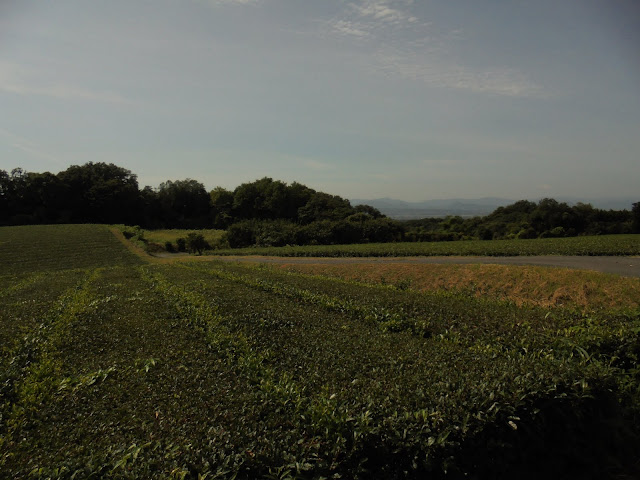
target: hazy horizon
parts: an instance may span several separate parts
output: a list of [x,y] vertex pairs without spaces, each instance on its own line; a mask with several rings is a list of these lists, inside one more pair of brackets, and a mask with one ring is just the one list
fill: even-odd
[[605,198],[634,198],[640,171],[640,7],[634,1],[570,0],[532,2],[375,0],[304,2],[285,0],[137,0],[102,2],[8,0],[0,6],[0,169],[57,172],[84,162],[110,162],[136,173],[140,187],[193,177],[208,188],[231,188],[266,176],[288,182],[297,181],[316,189],[352,199],[392,198],[414,203],[435,199],[496,197],[516,200],[548,197]]

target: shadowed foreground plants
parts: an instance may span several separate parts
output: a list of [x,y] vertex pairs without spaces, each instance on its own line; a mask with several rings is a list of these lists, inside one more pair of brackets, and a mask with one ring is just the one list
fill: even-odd
[[46,301],[40,297],[48,275],[26,274],[4,291],[14,277],[1,277],[0,326],[16,339],[0,358],[0,472],[11,478],[197,478],[240,479],[277,478],[409,479],[618,478],[637,474],[640,417],[637,362],[640,351],[640,320],[637,314],[602,312],[586,315],[561,309],[551,311],[453,294],[414,292],[403,283],[376,286],[233,264],[190,262],[182,264],[111,267],[58,273],[55,278],[67,281],[65,288],[47,289]]

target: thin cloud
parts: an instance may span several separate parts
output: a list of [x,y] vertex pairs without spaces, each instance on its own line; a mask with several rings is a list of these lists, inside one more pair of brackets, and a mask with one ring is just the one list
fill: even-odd
[[412,3],[406,1],[376,0],[361,0],[363,1],[349,3],[342,13],[328,22],[329,31],[342,35],[351,36],[358,38],[373,38],[382,34],[385,28],[407,28],[418,23],[418,18],[404,9]]
[[331,28],[335,34],[336,33],[343,35],[351,36],[363,39],[371,37],[368,26],[362,23],[345,20],[337,20],[331,23]]
[[413,2],[409,0],[362,0],[348,3],[342,14],[328,22],[331,33],[357,40],[359,45],[366,45],[374,49],[368,53],[368,64],[372,71],[392,77],[399,77],[422,82],[430,86],[513,97],[545,97],[542,87],[518,70],[503,66],[471,67],[451,61],[451,52],[455,45],[465,41],[464,32],[459,28],[440,33],[430,22],[423,21],[412,13]]
[[399,76],[413,80],[421,81],[431,86],[516,97],[541,97],[545,94],[540,86],[515,69],[500,67],[481,69],[467,67],[457,64],[449,63],[437,57],[425,60],[416,58],[412,55],[378,52],[375,57],[377,62],[374,68],[388,75]]
[[205,3],[213,6],[230,5],[256,5],[262,2],[262,0],[198,0],[202,3]]
[[352,8],[358,17],[370,19],[382,24],[391,24],[396,25],[404,23],[414,23],[418,21],[417,17],[410,14],[405,11],[398,8],[398,2],[393,3],[387,0],[366,0],[358,4],[352,4]]

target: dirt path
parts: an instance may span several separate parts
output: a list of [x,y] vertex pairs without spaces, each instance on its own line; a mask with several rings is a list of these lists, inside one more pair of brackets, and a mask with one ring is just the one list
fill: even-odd
[[511,265],[530,265],[589,270],[596,271],[630,277],[640,277],[640,257],[594,256],[527,256],[505,257],[478,257],[464,256],[456,257],[452,256],[440,257],[404,257],[400,258],[376,257],[330,258],[304,257],[225,256],[224,256],[207,258],[225,261],[233,261],[275,264],[380,264],[488,264]]

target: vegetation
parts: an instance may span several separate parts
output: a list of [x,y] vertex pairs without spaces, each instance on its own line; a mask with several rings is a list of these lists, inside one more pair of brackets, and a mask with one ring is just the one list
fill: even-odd
[[608,310],[628,310],[640,307],[640,279],[583,270],[562,269],[532,266],[464,264],[457,265],[437,264],[402,264],[373,262],[360,264],[349,263],[321,264],[288,263],[278,267],[287,271],[334,277],[353,281],[391,286],[400,289],[409,289],[426,292],[448,291],[480,298],[486,297],[513,302],[520,305],[535,305],[548,308],[562,306],[568,307],[584,312]]
[[82,224],[84,225],[41,225],[10,227],[0,227],[0,264],[2,268],[1,275],[20,274],[43,271],[56,271],[75,268],[91,268],[118,265],[131,265],[143,263],[139,258],[122,247],[121,243],[116,239],[106,226]]
[[536,203],[524,199],[508,206],[500,207],[488,216],[465,219],[461,217],[448,217],[444,219],[431,218],[427,219],[407,221],[405,236],[407,240],[424,241],[455,240],[473,238],[485,240],[496,239],[524,239],[558,237],[569,237],[579,235],[594,235],[640,233],[638,218],[640,214],[640,202],[633,204],[632,211],[607,211],[594,208],[588,204],[579,203],[573,206],[546,198]]
[[[390,285],[373,285],[237,264],[199,261],[176,264],[144,264],[117,242],[76,269],[63,269],[81,250],[69,237],[102,238],[107,228],[89,225],[68,227],[66,238],[34,234],[29,269],[17,271],[24,254],[15,249],[15,260],[3,252],[0,279],[0,333],[3,345],[0,360],[0,471],[9,478],[234,478],[238,479],[373,478],[615,478],[636,476],[640,447],[640,372],[636,364],[640,353],[640,312],[636,309],[582,313],[562,308],[539,308],[445,292],[416,292],[400,281]],[[0,228],[0,241],[21,235],[24,227]],[[43,261],[56,253],[57,263]]]
[[[586,204],[569,205],[547,198],[536,203],[525,200],[498,209],[488,216],[466,219],[455,217],[398,222],[387,218],[374,208],[366,205],[353,206],[344,198],[315,190],[296,182],[289,184],[266,177],[252,182],[242,184],[232,191],[219,187],[208,192],[200,182],[190,179],[162,182],[156,190],[148,186],[139,190],[136,176],[130,171],[112,164],[88,163],[81,166],[72,166],[56,175],[49,173],[29,173],[17,168],[8,173],[0,169],[0,225],[59,223],[101,223],[139,225],[146,229],[223,229],[228,232],[221,243],[208,243],[213,247],[273,247],[291,245],[324,245],[410,241],[443,241],[477,239],[524,239],[588,235],[640,233],[640,202],[633,204],[631,211],[603,211]],[[159,249],[183,249],[176,239],[158,241]]]
[[[150,242],[156,243],[161,245],[168,241],[175,245],[178,238],[184,238],[194,230],[174,229],[165,229],[163,230],[144,230],[144,235],[148,240]],[[209,245],[215,245],[220,246],[223,241],[224,231],[216,229],[198,229],[197,233],[201,234]]]
[[[0,221],[0,225],[56,223],[102,223],[138,225],[148,229],[185,229],[230,228],[226,241],[233,247],[254,245],[285,245],[289,243],[348,243],[368,241],[387,241],[399,239],[399,226],[382,216],[376,209],[366,206],[353,207],[346,199],[314,190],[295,182],[291,185],[265,177],[254,182],[242,184],[232,192],[219,187],[208,193],[202,184],[192,179],[162,182],[157,190],[147,187],[139,191],[136,176],[127,170],[112,164],[88,163],[82,166],[73,166],[56,175],[46,172],[42,174],[25,172],[21,169],[0,172]],[[159,245],[166,247],[166,240]]]
[[461,256],[466,255],[489,256],[552,255],[587,255],[596,256],[619,255],[640,255],[640,235],[604,235],[600,236],[519,240],[498,240],[490,241],[472,240],[460,242],[417,242],[341,245],[295,246],[264,248],[248,248],[220,250],[216,251],[216,255],[256,255],[294,257],[398,257],[421,256]]

